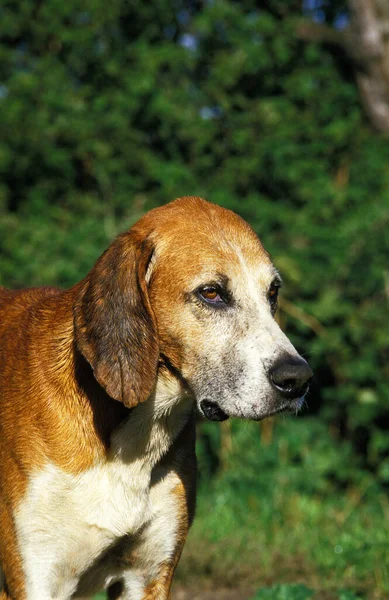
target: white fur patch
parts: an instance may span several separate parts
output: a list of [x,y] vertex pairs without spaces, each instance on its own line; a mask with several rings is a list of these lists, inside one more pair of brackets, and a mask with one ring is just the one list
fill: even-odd
[[[179,482],[178,476],[172,471],[158,472],[158,483],[151,485],[151,476],[155,465],[166,452],[187,419],[191,403],[185,400],[168,402],[163,392],[166,385],[159,384],[156,394],[161,401],[160,412],[165,416],[153,421],[150,411],[155,411],[155,399],[136,407],[126,423],[113,435],[111,456],[80,475],[66,473],[50,462],[31,478],[27,493],[17,511],[15,520],[18,534],[18,541],[26,577],[27,600],[67,600],[75,594],[81,575],[91,587],[107,586],[113,582],[123,578],[127,598],[141,599],[144,586],[156,576],[159,564],[173,556],[176,540],[176,526],[178,510],[172,491]],[[142,533],[137,548],[138,562],[131,572],[123,567],[121,573],[110,561],[108,548],[123,536],[138,533],[142,529]],[[93,569],[94,563],[107,551],[106,559]]]

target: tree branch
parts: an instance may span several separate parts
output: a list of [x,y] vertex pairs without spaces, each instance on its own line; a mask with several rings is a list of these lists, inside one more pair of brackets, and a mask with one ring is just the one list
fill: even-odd
[[311,41],[321,43],[326,43],[339,46],[344,46],[344,35],[342,31],[339,31],[327,25],[305,20],[300,21],[297,27],[297,33],[298,37],[306,41]]
[[307,327],[313,331],[318,336],[323,336],[327,335],[326,328],[321,324],[319,320],[315,317],[307,313],[302,309],[283,297],[280,300],[280,309],[302,323]]

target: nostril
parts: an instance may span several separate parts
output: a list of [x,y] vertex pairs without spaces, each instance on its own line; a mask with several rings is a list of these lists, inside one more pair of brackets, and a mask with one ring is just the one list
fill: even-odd
[[301,387],[298,383],[297,379],[293,379],[291,378],[285,379],[278,374],[277,373],[275,377],[274,374],[271,374],[270,379],[273,385],[281,391],[290,392],[291,392],[295,389]]
[[301,358],[289,357],[284,358],[276,363],[269,371],[269,378],[272,384],[284,397],[292,399],[303,396],[307,391],[309,386],[309,382],[313,374],[310,368],[305,360]]
[[284,389],[291,389],[295,388],[297,384],[297,380],[295,379],[286,379],[286,380],[281,382],[279,385]]

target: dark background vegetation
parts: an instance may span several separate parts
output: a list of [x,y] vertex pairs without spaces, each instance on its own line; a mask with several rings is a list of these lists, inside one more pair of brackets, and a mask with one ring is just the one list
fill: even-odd
[[316,376],[302,416],[258,424],[231,422],[219,426],[207,423],[199,427],[200,487],[198,517],[177,575],[185,583],[262,587],[258,599],[341,598],[387,598],[389,594],[388,524],[389,520],[389,362],[388,358],[389,252],[389,10],[386,0],[331,0],[197,1],[53,0],[3,0],[0,10],[0,284],[12,287],[47,285],[69,286],[84,276],[115,235],[129,227],[144,211],[183,195],[200,195],[238,212],[254,226],[285,280],[279,312],[280,323],[313,367]]

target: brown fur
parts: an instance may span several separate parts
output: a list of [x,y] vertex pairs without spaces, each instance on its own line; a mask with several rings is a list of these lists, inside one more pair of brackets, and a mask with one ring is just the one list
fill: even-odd
[[[198,198],[187,198],[148,213],[128,232],[118,237],[103,255],[83,281],[65,291],[50,288],[32,289],[14,292],[0,288],[0,523],[1,529],[0,554],[9,593],[3,592],[0,599],[22,600],[26,597],[22,567],[15,536],[13,516],[26,491],[30,476],[50,461],[68,473],[77,474],[89,469],[97,460],[106,460],[112,434],[137,403],[146,401],[155,384],[158,365],[166,369],[166,359],[174,373],[182,369],[182,350],[189,335],[200,342],[201,332],[194,319],[192,323],[180,321],[178,306],[187,283],[209,264],[219,263],[221,272],[226,260],[233,262],[229,246],[229,235],[239,236],[249,258],[270,262],[250,227],[234,213],[209,204]],[[194,511],[194,477],[193,473],[194,439],[192,435],[189,466],[187,470],[180,465],[182,484],[174,491],[182,514],[176,551],[171,563],[163,566],[160,577],[149,586],[144,600],[168,599],[171,580],[183,546]],[[155,253],[170,259],[158,261],[147,286],[146,273]],[[215,236],[221,222],[226,233],[223,238]],[[185,441],[181,438],[178,448],[184,448]],[[172,213],[178,228],[172,227]],[[166,459],[174,461],[175,451]],[[110,597],[117,597],[113,586]],[[182,255],[187,257],[184,269]]]

